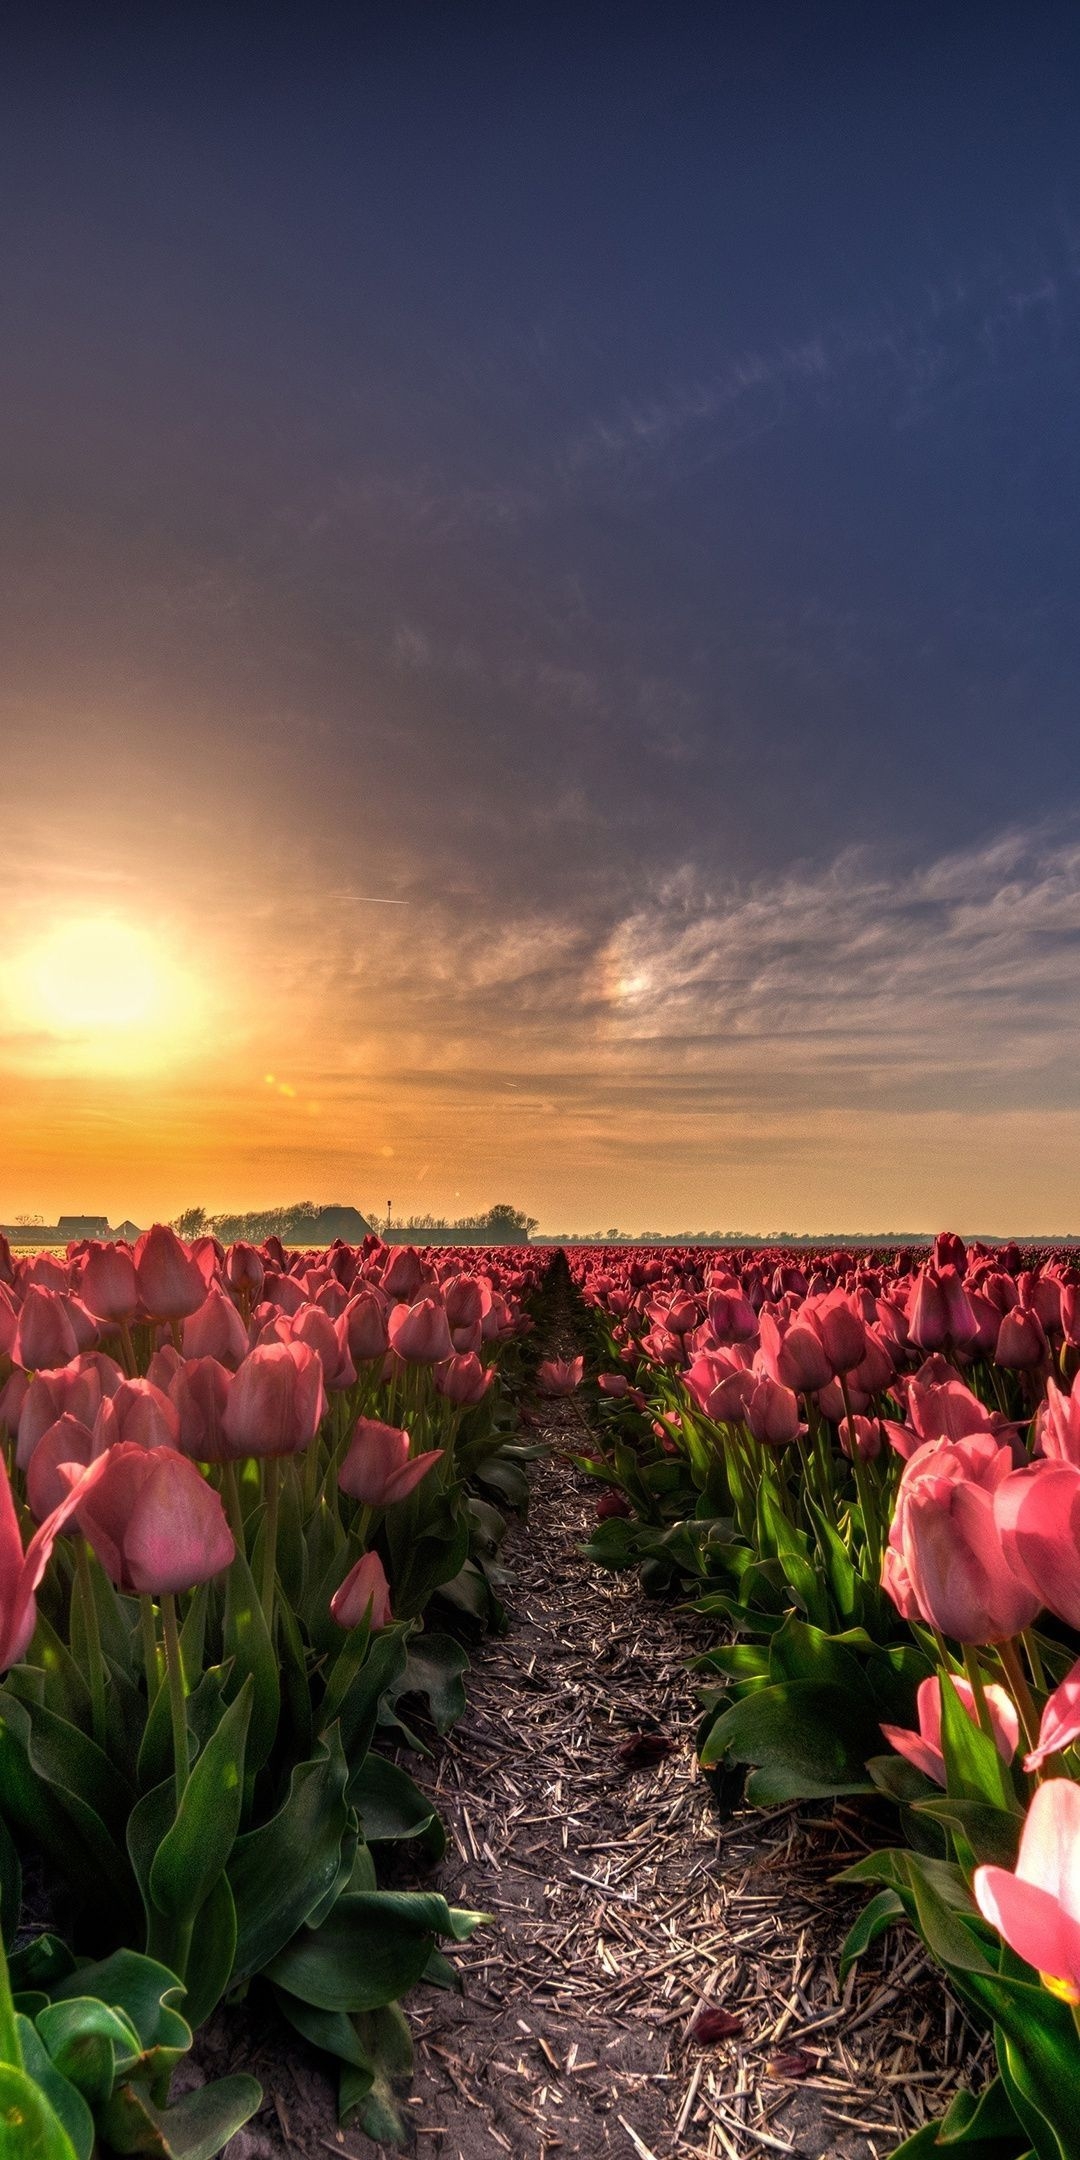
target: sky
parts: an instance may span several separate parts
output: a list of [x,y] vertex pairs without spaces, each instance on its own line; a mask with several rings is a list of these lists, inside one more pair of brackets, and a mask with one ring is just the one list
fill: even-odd
[[1072,7],[799,5],[323,6],[12,8],[0,25],[0,697],[4,918],[0,955],[0,1213],[106,1212],[114,1220],[309,1198],[456,1216],[507,1198],[545,1228],[1080,1231],[1080,19]]

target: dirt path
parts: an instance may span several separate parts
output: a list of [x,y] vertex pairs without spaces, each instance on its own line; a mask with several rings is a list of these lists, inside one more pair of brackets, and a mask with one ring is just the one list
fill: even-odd
[[[688,1617],[644,1597],[635,1578],[600,1572],[580,1557],[597,1493],[566,1461],[585,1441],[575,1404],[545,1405],[540,1430],[553,1452],[537,1465],[528,1522],[513,1525],[507,1541],[509,1631],[478,1645],[468,1684],[468,1711],[435,1760],[409,1769],[436,1797],[451,1840],[436,1881],[450,1899],[493,1914],[457,1959],[465,1994],[417,1989],[406,2005],[417,2045],[416,2077],[407,2111],[421,2160],[495,2160],[499,2155],[622,2160],[746,2160],[773,2152],[808,2160],[884,2160],[900,2134],[943,2107],[972,2038],[907,1937],[898,1936],[839,1987],[836,1955],[858,1904],[828,1886],[831,1873],[860,1850],[858,1812],[826,1806],[723,1817],[695,1768],[696,1705],[684,1662],[695,1646]],[[359,2132],[337,2130],[330,2088],[304,2048],[249,2027],[248,2042],[230,2025],[230,2067],[244,2060],[264,2079],[268,2110],[230,2146],[229,2160],[321,2160],[326,2150],[367,2160],[376,2150]],[[702,2047],[687,2030],[704,1999],[742,2022],[737,2034]]]
[[[836,1954],[858,1906],[829,1887],[831,1873],[859,1849],[855,1811],[794,1809],[722,1819],[694,1765],[696,1707],[684,1663],[694,1644],[686,1618],[644,1598],[635,1580],[593,1570],[578,1551],[593,1517],[595,1494],[557,1457],[538,1469],[528,1525],[512,1535],[512,1622],[507,1636],[481,1649],[470,1683],[470,1709],[441,1762],[437,1794],[460,1864],[444,1863],[444,1880],[455,1897],[493,1912],[499,1930],[477,1936],[464,1958],[466,1998],[438,1997],[417,2017],[418,2075],[412,2106],[419,2146],[442,2160],[485,2160],[501,2153],[578,2156],[746,2156],[785,2151],[796,2160],[880,2160],[957,2082],[956,2053],[971,2037],[955,2012],[946,2028],[941,1990],[904,1937],[840,1989]],[[704,1999],[745,2021],[741,2035],[702,2048],[687,2029]],[[544,1424],[555,1447],[581,1451],[583,1436],[573,1406],[552,1405]],[[671,1743],[668,1753],[632,1767],[624,1752],[646,1753],[650,1735]]]

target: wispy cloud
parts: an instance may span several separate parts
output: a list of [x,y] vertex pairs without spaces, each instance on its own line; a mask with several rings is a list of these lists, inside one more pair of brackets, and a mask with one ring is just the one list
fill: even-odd
[[1023,265],[999,261],[923,288],[920,292],[833,317],[800,338],[734,354],[690,377],[671,379],[647,393],[625,396],[569,439],[560,464],[564,485],[584,484],[591,475],[647,480],[650,473],[681,470],[734,452],[811,406],[880,410],[891,426],[911,425],[1013,365],[1028,363],[1033,339],[1042,349],[1058,341],[1080,295],[1080,258],[1067,236],[1054,234]]

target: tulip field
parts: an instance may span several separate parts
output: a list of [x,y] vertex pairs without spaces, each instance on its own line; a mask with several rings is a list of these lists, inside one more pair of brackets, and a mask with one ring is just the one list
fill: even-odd
[[[841,1979],[892,1929],[912,1930],[974,2022],[994,2033],[994,2074],[896,2147],[896,2160],[1076,2160],[1080,2106],[1080,1269],[1070,1251],[970,1244],[943,1233],[929,1252],[600,1247],[411,1250],[368,1239],[315,1252],[181,1240],[159,1225],[138,1241],[0,1257],[0,2117],[0,2160],[102,2160],[111,2153],[212,2160],[264,2103],[258,2081],[240,2069],[193,2084],[179,2074],[198,2031],[247,2005],[335,2073],[340,2121],[383,2148],[408,2144],[409,1991],[453,1983],[455,1948],[500,1921],[424,1885],[446,1841],[423,1771],[433,1743],[448,1748],[507,1598],[498,1556],[508,1513],[525,1508],[542,1405],[573,1402],[576,1421],[553,1466],[597,1500],[582,1571],[636,1571],[645,1595],[695,1619],[686,1649],[701,1702],[696,1755],[718,1811],[842,1800],[862,1809],[879,1845],[843,1871],[851,1915]],[[689,2037],[716,2046],[739,2027],[716,2009]],[[622,1755],[640,1764],[669,1745],[644,1733]],[[553,1285],[561,1302],[558,1355],[545,1338]],[[772,2128],[745,2146],[797,2151]]]
[[[299,1255],[201,1240],[190,1248],[159,1226],[132,1248],[98,1244],[19,1259],[0,1253],[0,1429],[6,1438],[0,1516],[0,1894],[8,1960],[0,1949],[0,2152],[6,2160],[84,2160],[111,2151],[210,2160],[261,2103],[259,2083],[238,2073],[171,2097],[172,2078],[200,2025],[257,1979],[271,2011],[338,2068],[341,2115],[391,2144],[404,2135],[396,2098],[409,2065],[409,2034],[397,2001],[415,1982],[448,1974],[441,1946],[464,1942],[482,1917],[426,1890],[379,1886],[385,1861],[410,1841],[429,1859],[441,1849],[439,1817],[410,1777],[373,1743],[407,1739],[418,1708],[438,1732],[460,1713],[467,1660],[454,1616],[476,1628],[499,1614],[487,1567],[503,1524],[494,1502],[526,1495],[512,1406],[538,1264],[527,1254],[440,1252],[433,1262],[379,1245]],[[45,1871],[50,1925],[19,1933],[23,1867],[30,1858]]]
[[897,2160],[955,2151],[972,2160],[1068,2160],[1080,2150],[1080,1270],[1072,1252],[972,1245],[942,1234],[929,1255],[601,1249],[570,1253],[602,1409],[599,1446],[583,1465],[603,1487],[590,1554],[606,1567],[637,1567],[653,1592],[671,1591],[716,1625],[716,1646],[695,1660],[701,1686],[700,1765],[711,1774],[743,1767],[751,1804],[862,1794],[890,1804],[896,1832],[888,1845],[850,1868],[844,1880],[873,1892],[845,1944],[845,1969],[896,1925],[915,1929],[957,1995],[994,2029],[997,2075],[982,2092],[957,2091],[942,2123],[926,2125],[898,2149]]

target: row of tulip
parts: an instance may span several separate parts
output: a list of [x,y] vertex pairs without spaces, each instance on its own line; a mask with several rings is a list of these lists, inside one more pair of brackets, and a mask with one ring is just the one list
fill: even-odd
[[[372,1746],[377,1732],[424,1751],[407,1705],[425,1699],[432,1724],[445,1731],[464,1705],[462,1633],[497,1619],[498,1500],[525,1498],[524,1450],[514,1442],[514,1388],[523,1368],[536,1263],[516,1252],[389,1250],[375,1238],[313,1254],[200,1240],[189,1247],[158,1225],[133,1247],[92,1242],[20,1259],[0,1244],[0,1914],[9,1947],[20,1922],[22,1854],[37,1851],[72,1944],[46,1933],[0,1956],[0,2150],[74,2160],[108,2149],[208,2160],[261,2101],[253,2079],[228,2078],[169,2104],[170,2074],[199,2024],[261,1977],[287,2022],[339,2064],[341,2110],[386,2142],[405,2136],[394,2090],[408,2067],[410,2041],[397,2000],[418,1979],[452,1980],[438,1940],[464,1941],[480,1918],[429,1892],[379,1888],[375,1856],[403,1838],[436,1857],[444,1840],[435,1810],[400,1766]],[[443,1627],[423,1623],[433,1598]]]
[[848,1871],[878,1891],[848,1938],[846,1963],[901,1917],[915,1925],[961,1995],[995,2025],[998,2074],[982,2096],[959,2093],[943,2123],[925,2126],[900,2148],[905,2160],[957,2149],[973,2160],[1070,2160],[1080,2105],[1080,1271],[1069,1251],[982,1247],[944,1233],[927,1254],[579,1250],[569,1257],[589,1317],[602,1451],[585,1462],[604,1487],[590,1553],[608,1566],[639,1565],[650,1587],[689,1589],[697,1612],[723,1619],[726,1638],[703,1659],[701,1762],[720,1782],[749,1768],[747,1798],[765,1804],[838,1793],[884,1794],[896,1805],[907,1840]]

